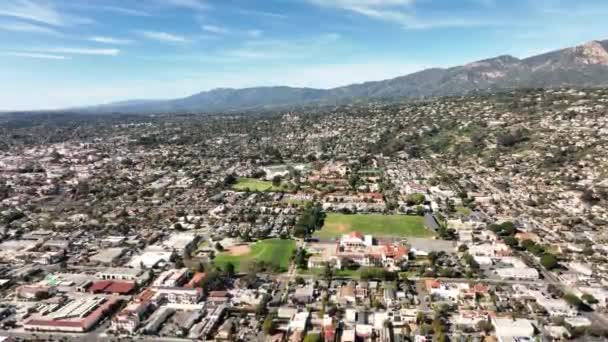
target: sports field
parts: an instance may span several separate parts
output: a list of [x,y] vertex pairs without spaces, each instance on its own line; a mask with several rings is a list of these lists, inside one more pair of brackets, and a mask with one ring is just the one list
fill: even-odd
[[289,268],[290,260],[296,248],[296,244],[294,240],[271,239],[259,241],[249,246],[238,246],[226,252],[221,253],[216,256],[214,260],[214,264],[223,270],[226,264],[233,263],[237,272],[241,272],[241,266],[244,262],[252,260],[261,261],[273,264],[286,271]]
[[409,237],[431,237],[435,234],[424,226],[424,218],[420,216],[394,215],[366,214],[349,215],[329,213],[326,218],[324,225],[319,231],[315,232],[314,236],[321,239],[333,239],[345,234],[355,231],[380,237],[404,238]]
[[242,191],[248,189],[251,191],[280,191],[281,187],[274,186],[271,181],[266,181],[257,179],[249,178],[239,178],[236,184],[233,185],[233,189]]

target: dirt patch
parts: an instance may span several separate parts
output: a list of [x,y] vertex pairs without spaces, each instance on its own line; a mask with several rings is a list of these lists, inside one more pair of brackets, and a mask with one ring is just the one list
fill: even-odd
[[249,254],[251,250],[249,245],[238,245],[231,247],[229,250],[229,254],[232,256],[240,256],[244,255]]
[[335,228],[337,232],[344,233],[344,232],[348,232],[350,230],[350,226],[346,224],[336,224]]

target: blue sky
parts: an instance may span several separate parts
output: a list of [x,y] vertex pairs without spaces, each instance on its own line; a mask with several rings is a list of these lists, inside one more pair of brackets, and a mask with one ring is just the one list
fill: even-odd
[[452,66],[502,54],[523,57],[596,39],[608,39],[608,1],[602,0],[0,0],[0,72],[3,80],[0,91],[0,110],[63,108],[131,99],[179,97],[219,87],[240,87],[282,85],[328,88],[358,82],[391,78],[430,67]]

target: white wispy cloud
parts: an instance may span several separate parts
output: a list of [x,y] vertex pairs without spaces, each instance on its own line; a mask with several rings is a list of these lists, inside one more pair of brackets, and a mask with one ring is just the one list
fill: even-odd
[[201,28],[205,31],[216,34],[226,34],[229,32],[227,28],[221,26],[213,25],[202,25]]
[[46,0],[39,1],[27,0],[2,0],[0,3],[0,16],[5,16],[28,20],[55,26],[63,26],[75,24],[84,24],[94,22],[91,19],[67,14],[60,11],[50,2]]
[[105,44],[118,45],[126,45],[131,44],[134,42],[132,40],[128,39],[111,37],[101,36],[93,36],[95,37],[91,37],[87,40],[94,42]]
[[190,41],[189,39],[183,36],[161,31],[156,31],[142,30],[136,32],[146,39],[154,40],[162,42],[179,43],[185,43]]
[[[391,22],[401,25],[405,28],[410,29],[426,29],[456,27],[475,27],[493,25],[498,24],[491,20],[475,17],[461,17],[449,15],[450,16],[443,15],[431,17],[421,17],[416,15],[413,6],[416,0],[308,0],[308,2],[320,7],[339,9],[352,12],[369,18]],[[489,0],[473,0],[486,3]]]
[[271,12],[243,9],[238,9],[237,12],[241,14],[248,15],[254,15],[259,16],[276,19],[287,19],[288,17],[289,16],[283,14]]
[[206,2],[199,0],[161,0],[165,3],[172,6],[188,8],[196,10],[206,10],[210,8],[210,7]]
[[119,55],[121,51],[118,49],[113,48],[111,49],[82,48],[77,48],[59,47],[58,48],[38,49],[34,49],[35,51],[54,54],[64,54],[87,55],[113,56]]
[[50,3],[43,4],[29,0],[5,0],[0,3],[0,15],[30,20],[44,23],[52,25],[63,25],[64,21],[62,17]]
[[325,6],[348,9],[352,10],[360,8],[383,8],[399,6],[404,6],[413,4],[415,0],[308,0],[314,4]]
[[17,52],[5,52],[7,53],[2,53],[2,55],[26,58],[40,59],[61,60],[67,60],[71,59],[70,57],[59,55],[49,54],[39,53]]
[[98,9],[109,12],[133,16],[137,16],[146,17],[152,16],[152,14],[148,12],[143,10],[123,7],[115,6],[98,6]]
[[10,31],[15,32],[21,32],[41,34],[51,35],[58,36],[62,35],[60,32],[53,28],[24,22],[6,22],[4,23],[0,23],[0,30]]
[[241,47],[223,52],[226,57],[238,59],[256,59],[260,60],[281,59],[298,59],[307,58],[327,48],[328,44],[331,44],[341,39],[341,35],[336,33],[327,33],[321,35],[302,39],[292,40],[268,39],[253,39],[245,42]]

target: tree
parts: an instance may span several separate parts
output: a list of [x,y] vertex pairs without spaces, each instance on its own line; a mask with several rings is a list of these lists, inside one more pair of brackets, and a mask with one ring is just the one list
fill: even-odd
[[349,178],[349,185],[351,188],[351,189],[355,190],[360,182],[360,178],[357,172],[353,172]]
[[581,196],[581,200],[586,203],[590,204],[594,204],[600,201],[600,199],[591,189],[588,189],[584,190]]
[[550,253],[546,253],[541,257],[540,261],[542,266],[547,269],[550,270],[555,269],[558,265],[558,261],[555,255],[554,255]]
[[272,178],[272,182],[273,186],[277,187],[281,185],[281,181],[282,181],[281,177],[278,175],[277,175]]
[[481,331],[485,334],[487,335],[493,330],[493,326],[490,321],[484,320],[483,321],[479,321],[476,326],[477,330]]
[[298,249],[295,254],[294,261],[298,268],[301,269],[306,269],[307,267],[307,262],[308,256],[306,250],[303,248],[298,248]]
[[417,206],[423,204],[425,201],[425,195],[421,193],[411,193],[413,194],[409,194],[406,199],[406,202],[408,206]]
[[535,242],[529,239],[526,239],[521,242],[521,246],[525,249],[529,251],[535,244]]
[[204,290],[207,293],[211,291],[223,290],[226,286],[226,280],[224,274],[216,270],[211,270],[206,272],[206,276],[202,282],[201,286]]
[[183,260],[181,256],[177,256],[177,254],[174,259],[174,261],[175,267],[179,269],[184,267],[185,265]]
[[304,342],[322,342],[323,340],[319,334],[313,333],[308,333],[304,339]]
[[470,268],[474,271],[476,271],[480,269],[480,265],[478,263],[474,258],[474,257],[467,252],[463,256],[464,261],[465,261]]
[[40,301],[45,300],[49,298],[49,293],[45,291],[40,291],[35,293],[35,299],[36,301]]
[[508,236],[503,239],[503,240],[506,245],[512,248],[514,248],[518,246],[518,241],[515,237],[511,236]]
[[394,273],[386,271],[386,270],[380,267],[363,267],[360,271],[360,278],[364,280],[380,279],[381,280],[390,280],[394,279]]
[[267,312],[267,305],[270,299],[268,295],[266,294],[264,294],[258,305],[256,309],[256,315],[258,316],[262,316],[266,314]]
[[234,184],[237,182],[237,178],[234,174],[230,174],[226,176],[223,181],[224,186],[229,186]]
[[424,313],[420,311],[419,311],[416,316],[416,324],[420,325],[426,321],[426,317]]
[[263,323],[262,329],[263,329],[264,334],[268,335],[272,335],[275,332],[276,328],[276,322],[275,324],[274,319],[273,315],[269,314],[270,315],[267,315]]
[[261,179],[265,177],[266,176],[266,172],[264,170],[260,169],[255,171],[254,171],[252,175],[253,178]]
[[436,333],[435,340],[433,341],[438,342],[447,342],[448,340],[445,334],[445,332],[441,331],[438,333]]
[[296,223],[294,230],[294,235],[301,238],[306,237],[310,233],[322,227],[326,216],[321,206],[317,204],[313,204],[309,203],[304,210],[300,215]]
[[432,251],[428,253],[427,257],[431,264],[431,265],[435,265],[440,258],[440,256],[437,252],[433,251]]
[[599,303],[599,302],[593,295],[586,293],[584,294],[583,294],[581,298],[586,302],[591,305],[593,305]]
[[498,135],[496,139],[496,144],[497,142],[498,147],[510,147],[514,146],[519,143],[526,141],[529,139],[530,132],[526,129],[519,129],[512,132],[506,132]]
[[333,270],[331,266],[328,262],[326,262],[323,268],[323,277],[327,280],[331,280],[333,276]]
[[580,310],[587,311],[586,309],[586,305],[579,297],[572,293],[566,293],[563,298],[567,303],[574,307],[575,307]]
[[232,262],[228,262],[225,266],[225,268],[224,270],[229,277],[234,277],[235,273],[235,266]]

